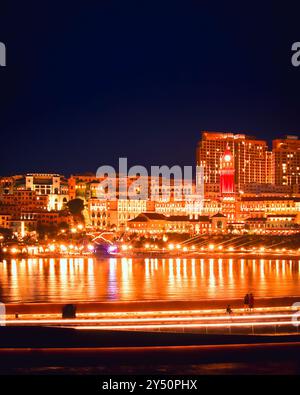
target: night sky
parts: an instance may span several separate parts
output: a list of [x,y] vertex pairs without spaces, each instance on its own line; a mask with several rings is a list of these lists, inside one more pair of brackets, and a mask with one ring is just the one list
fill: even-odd
[[294,41],[300,41],[299,12],[293,3],[284,1],[284,8],[278,8],[270,1],[232,3],[227,1],[116,1],[112,0],[58,1],[0,1],[0,40],[7,46],[7,67],[0,67],[1,100],[0,107],[1,134],[0,175],[30,172],[59,172],[67,175],[79,172],[95,172],[99,165],[116,165],[119,157],[128,157],[129,165],[190,165],[195,163],[195,149],[201,130],[243,132],[268,140],[286,134],[299,134],[300,110],[300,69],[291,65],[291,47]]

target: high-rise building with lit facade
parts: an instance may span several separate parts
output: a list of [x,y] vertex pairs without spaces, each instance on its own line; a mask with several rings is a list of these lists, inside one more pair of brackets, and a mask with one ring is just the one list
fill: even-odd
[[287,136],[283,139],[277,139],[273,140],[273,165],[274,183],[277,185],[284,185],[293,187],[295,193],[299,193],[300,173],[300,141],[297,136]]
[[241,192],[248,184],[264,184],[269,182],[265,179],[267,170],[270,166],[270,160],[271,154],[269,153],[266,141],[262,140],[258,140],[253,137],[242,134],[215,132],[202,132],[202,139],[198,142],[196,155],[197,159],[197,165],[204,167],[204,174],[205,190],[206,194],[220,194],[220,174],[221,158],[227,148],[231,151],[234,158],[235,178],[236,189]]

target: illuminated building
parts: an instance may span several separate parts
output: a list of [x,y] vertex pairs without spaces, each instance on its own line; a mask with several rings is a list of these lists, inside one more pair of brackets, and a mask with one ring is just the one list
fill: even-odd
[[278,214],[276,215],[267,215],[266,228],[267,233],[271,233],[278,234],[278,233],[285,234],[293,233],[293,230],[299,231],[299,227],[297,221],[297,215],[295,214]]
[[52,226],[57,226],[63,223],[70,225],[72,224],[72,218],[67,212],[63,211],[43,211],[37,212],[23,211],[20,217],[20,220],[25,221],[35,221],[37,225]]
[[297,214],[275,214],[273,215],[268,215],[264,217],[248,218],[245,222],[245,228],[249,234],[267,234],[280,235],[298,233],[299,231],[299,218],[297,219]]
[[[265,182],[263,183],[259,183],[256,185],[266,185],[267,187],[273,185],[274,183],[274,178],[273,159],[273,152],[271,151],[267,151],[266,154],[266,163]],[[245,184],[245,187],[253,184],[249,183],[251,184]]]
[[246,185],[252,183],[264,184],[267,183],[266,176],[267,169],[270,168],[271,155],[268,151],[266,140],[256,140],[255,138],[241,134],[214,132],[202,132],[202,138],[197,145],[196,160],[198,166],[203,166],[204,170],[205,193],[206,197],[211,196],[217,196],[220,192],[220,164],[222,155],[227,148],[231,151],[234,158],[235,177],[235,181],[238,191],[243,190]]
[[263,217],[270,214],[280,215],[281,214],[295,214],[299,213],[299,198],[290,197],[274,196],[263,196],[247,197],[241,196],[237,203],[237,215],[240,220],[244,220],[253,217]]
[[66,212],[62,212],[68,201],[68,187],[67,182],[62,176],[55,174],[34,173],[23,176],[2,177],[0,181],[0,194],[1,212],[10,215],[10,219],[7,223],[9,228],[15,233],[23,237],[29,232],[35,230],[38,225],[52,226],[56,226],[63,222],[71,223],[72,219]]
[[48,202],[48,210],[62,210],[68,201],[68,184],[66,180],[60,175],[56,174],[35,173],[31,174],[27,174],[25,177],[25,189],[35,191],[37,195],[41,195],[42,196],[47,195],[49,199]]
[[57,227],[62,224],[66,224],[70,226],[74,223],[71,215],[67,212],[63,211],[46,211],[22,211],[19,216],[11,217],[9,221],[9,228],[15,233],[19,236],[24,237],[28,232],[35,231],[38,226],[51,227]]
[[130,220],[128,224],[128,228],[133,231],[138,233],[149,234],[153,234],[162,233],[166,231],[166,221],[167,217],[162,214],[154,213],[141,213],[134,219]]
[[228,220],[227,216],[221,213],[217,213],[211,217],[212,227],[212,231],[215,233],[225,233],[227,230]]
[[10,223],[12,216],[9,214],[1,213],[0,211],[0,228],[4,228],[8,229],[10,227]]
[[291,186],[286,185],[264,184],[251,183],[244,186],[244,190],[239,192],[241,193],[240,194],[245,196],[247,195],[251,196],[252,195],[261,195],[268,196],[266,195],[272,196],[270,195],[279,196],[286,196],[291,194],[293,189]]
[[17,183],[24,178],[23,177],[22,175],[16,175],[14,176],[4,177],[0,177],[0,196],[7,194],[11,194],[14,192],[16,184]]
[[[186,183],[177,183],[174,177],[164,179],[162,174],[152,176],[126,176],[117,173],[112,177],[97,177],[93,174],[72,175],[68,180],[58,174],[36,173],[0,178],[0,201],[2,205],[3,221],[4,227],[15,221],[16,227],[18,221],[29,224],[58,225],[62,219],[59,213],[66,205],[68,200],[78,198],[83,199],[85,224],[91,230],[106,230],[148,232],[159,233],[163,231],[197,234],[232,231],[242,232],[244,228],[252,231],[256,227],[265,232],[280,231],[280,227],[289,229],[299,223],[300,201],[299,195],[300,155],[300,140],[294,136],[289,136],[285,139],[273,140],[273,152],[269,151],[266,142],[241,134],[204,132],[197,148],[197,160],[196,181],[190,180]],[[204,194],[198,190],[198,179],[204,182]]]
[[67,188],[67,184],[63,182],[63,177],[57,174],[32,173],[34,174],[27,174],[25,177],[25,187],[29,190],[33,190],[39,195],[62,194],[67,195],[68,190]]
[[[200,214],[201,210],[200,201],[195,199],[193,193],[195,189],[193,182],[182,185],[176,185],[173,179],[165,183],[161,177],[124,177],[108,178],[107,181],[113,188],[106,187],[102,180],[88,179],[73,176],[71,182],[69,179],[69,187],[71,191],[75,191],[75,196],[83,199],[87,202],[88,212],[88,224],[92,227],[98,229],[107,229],[113,226],[118,229],[122,228],[126,228],[128,222],[144,212],[155,212],[168,215],[179,215]],[[188,196],[187,201],[183,199]]]
[[35,191],[29,190],[16,190],[9,193],[0,195],[0,201],[4,209],[9,213],[15,217],[20,215],[22,211],[26,210],[33,211],[38,211],[47,210],[49,201],[47,195],[38,196]]
[[265,233],[267,217],[250,217],[245,220],[245,229],[248,233],[253,234],[261,234]]
[[187,213],[186,202],[182,200],[183,201],[179,201],[159,202],[155,202],[155,212],[166,215],[166,216],[175,215],[184,215]]
[[89,221],[88,225],[96,230],[103,229],[109,229],[113,227],[113,226],[117,227],[117,201],[100,200],[100,199],[93,198],[89,200],[88,205]]
[[184,233],[195,234],[204,234],[211,233],[212,229],[212,223],[211,219],[207,216],[194,216],[196,217],[180,215],[174,216],[166,216],[162,214],[156,213],[150,213],[146,212],[140,214],[135,218],[128,222],[128,230],[134,233],[140,233],[144,235],[162,234],[165,232]]
[[43,210],[46,203],[48,210],[62,210],[68,201],[68,184],[66,179],[62,176],[57,174],[33,173],[22,176],[2,177],[0,181],[0,201],[5,201],[5,204],[13,204],[24,206],[22,205],[30,206],[31,202],[35,206],[40,206],[38,207],[27,207],[30,209],[38,208]]
[[273,165],[274,181],[276,185],[292,186],[294,193],[299,193],[300,171],[300,141],[297,136],[286,136],[286,139],[277,139],[273,140]]
[[88,203],[89,221],[90,226],[96,229],[110,229],[113,227],[118,229],[121,228],[126,228],[128,221],[138,216],[139,214],[148,210],[153,210],[154,204],[153,202],[144,200],[123,199],[113,200],[104,200],[95,198],[91,198]]
[[136,217],[141,213],[149,210],[152,203],[145,200],[127,199],[119,199],[118,202],[118,227],[122,226],[124,227],[126,226],[128,221]]
[[100,180],[93,174],[79,174],[77,175],[72,175],[68,180],[68,187],[69,199],[71,200],[76,198],[80,198],[86,201],[92,197],[96,197],[96,193],[93,193],[93,189],[95,191],[97,185],[98,185]]
[[36,192],[31,190],[17,190],[12,193],[6,194],[0,196],[0,201],[5,205],[9,205],[13,204],[30,209],[47,209],[48,200],[48,196],[43,195],[42,197],[38,196]]

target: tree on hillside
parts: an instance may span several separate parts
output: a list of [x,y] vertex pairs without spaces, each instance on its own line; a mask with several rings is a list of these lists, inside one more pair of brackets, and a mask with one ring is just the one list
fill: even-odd
[[79,198],[77,198],[70,200],[67,204],[67,206],[75,221],[78,222],[84,222],[84,217],[82,213],[84,209],[84,202],[83,200]]

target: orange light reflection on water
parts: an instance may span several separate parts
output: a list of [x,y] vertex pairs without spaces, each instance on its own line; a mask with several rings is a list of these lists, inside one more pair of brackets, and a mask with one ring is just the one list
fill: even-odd
[[256,297],[285,297],[289,295],[300,296],[299,278],[300,274],[300,261],[291,259],[280,259],[212,258],[191,259],[171,258],[164,259],[152,258],[142,259],[120,258],[99,259],[87,258],[13,259],[0,262],[0,286],[3,302],[48,302],[126,300],[175,300],[230,299],[241,298],[249,291],[254,292]]

